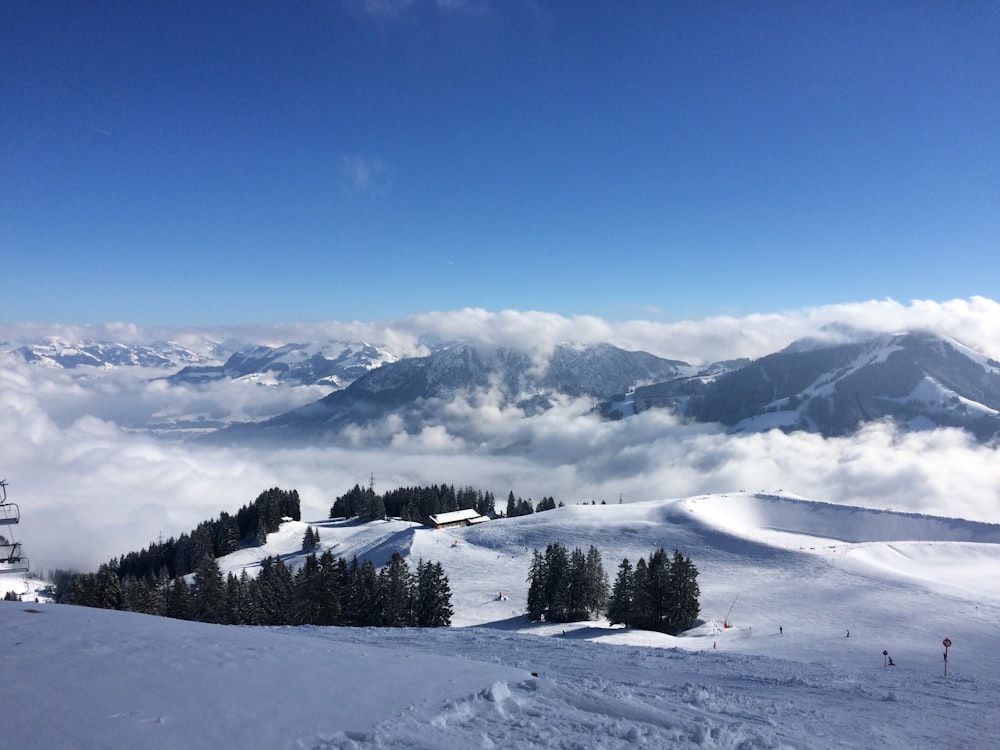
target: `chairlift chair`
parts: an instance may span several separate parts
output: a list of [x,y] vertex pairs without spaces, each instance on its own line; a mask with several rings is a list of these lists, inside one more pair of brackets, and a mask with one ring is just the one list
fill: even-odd
[[28,560],[21,554],[21,544],[18,542],[0,544],[0,573],[27,572],[29,568]]
[[0,525],[10,525],[19,523],[19,507],[14,503],[7,502],[6,488],[7,484],[6,480],[0,480]]
[[0,505],[0,525],[10,525],[19,523],[20,518],[18,504],[7,502],[2,502]]
[[[22,555],[20,543],[0,536],[0,573],[27,572],[29,568],[27,558]],[[6,489],[8,483],[4,480],[0,480],[0,525],[11,525],[19,523],[20,518],[18,504],[7,502]]]

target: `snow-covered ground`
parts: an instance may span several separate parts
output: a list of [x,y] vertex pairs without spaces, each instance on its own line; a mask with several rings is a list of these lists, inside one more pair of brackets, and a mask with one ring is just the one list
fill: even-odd
[[[323,546],[345,556],[367,555],[380,565],[398,550],[410,559],[440,559],[452,582],[455,627],[444,629],[251,628],[219,626],[33,602],[0,602],[3,689],[0,693],[0,736],[3,748],[311,748],[419,748],[451,750],[474,748],[993,748],[1000,719],[1000,525],[815,503],[782,493],[733,494],[619,505],[580,505],[463,529],[435,531],[396,521],[363,525],[339,521],[317,521]],[[523,617],[529,554],[551,542],[600,549],[611,580],[623,555],[634,561],[660,546],[680,549],[699,566],[703,624],[681,638],[608,627],[605,622],[552,625],[530,623]],[[260,550],[245,550],[222,561],[227,570],[256,565],[264,554],[280,554],[295,565],[305,523],[288,523]],[[945,677],[942,640],[952,639]],[[884,667],[886,649],[898,666]]]

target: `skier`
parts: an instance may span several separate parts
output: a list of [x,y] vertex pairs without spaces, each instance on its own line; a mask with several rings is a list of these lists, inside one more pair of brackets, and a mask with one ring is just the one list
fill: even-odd
[[850,633],[849,628],[846,632],[846,637],[848,638],[850,637]]
[[783,627],[781,626],[779,626],[779,634],[783,634]]
[[895,666],[894,662],[891,656],[889,657],[888,658],[888,666]]

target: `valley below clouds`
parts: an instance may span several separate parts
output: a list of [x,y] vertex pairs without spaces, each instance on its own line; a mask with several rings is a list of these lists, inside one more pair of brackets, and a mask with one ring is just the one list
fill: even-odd
[[[207,425],[261,420],[317,401],[332,390],[321,386],[278,386],[228,379],[197,386],[166,381],[172,371],[140,367],[60,369],[27,362],[12,351],[20,342],[43,335],[38,326],[0,331],[0,438],[4,447],[0,473],[9,482],[9,497],[22,508],[18,536],[38,573],[62,567],[90,570],[110,558],[186,531],[223,511],[233,512],[269,486],[299,489],[304,520],[326,518],[335,497],[373,477],[378,489],[444,483],[539,499],[547,495],[565,503],[627,502],[736,491],[782,490],[815,500],[1000,523],[1000,465],[996,444],[982,443],[957,427],[905,432],[888,422],[873,422],[847,438],[778,430],[731,434],[721,425],[687,423],[661,408],[612,422],[595,414],[593,399],[563,397],[538,414],[505,402],[486,388],[433,406],[434,419],[411,430],[394,415],[343,428],[335,442],[214,445],[154,429],[159,420],[185,415]],[[1000,305],[977,297],[944,303],[881,301],[743,318],[667,324],[644,321],[618,323],[537,313],[466,311],[427,314],[385,324],[322,324],[216,332],[65,329],[47,328],[44,335],[101,338],[239,339],[258,343],[341,337],[384,345],[405,356],[420,354],[427,338],[478,340],[485,346],[533,345],[538,351],[565,341],[611,343],[691,362],[760,356],[806,336],[841,336],[834,324],[873,331],[932,329],[999,357]]]

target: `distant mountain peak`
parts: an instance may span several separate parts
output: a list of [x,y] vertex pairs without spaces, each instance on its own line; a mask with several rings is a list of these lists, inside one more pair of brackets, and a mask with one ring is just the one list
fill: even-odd
[[862,341],[821,346],[811,339],[809,345],[789,347],[710,380],[687,383],[664,383],[636,393],[637,409],[667,406],[696,421],[718,422],[738,431],[805,430],[833,436],[850,434],[868,422],[888,419],[911,429],[945,426],[962,427],[984,441],[1000,434],[1000,365],[948,337],[920,330],[877,335]]

